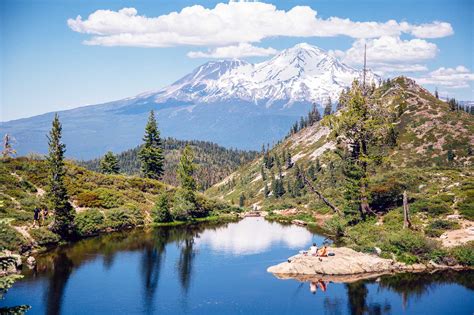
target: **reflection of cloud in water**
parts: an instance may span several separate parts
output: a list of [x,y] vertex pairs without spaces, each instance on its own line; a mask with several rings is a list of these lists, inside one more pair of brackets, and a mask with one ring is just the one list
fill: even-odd
[[285,226],[275,223],[271,223],[261,218],[248,218],[236,223],[227,224],[227,227],[219,228],[215,230],[205,230],[196,241],[197,246],[209,245],[213,250],[236,254],[253,254],[262,252],[269,249],[273,244],[282,244],[292,249],[299,249],[311,242],[312,234],[304,228],[292,225]]

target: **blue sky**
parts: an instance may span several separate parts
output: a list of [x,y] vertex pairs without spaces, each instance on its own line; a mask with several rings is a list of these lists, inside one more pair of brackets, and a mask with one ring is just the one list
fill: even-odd
[[367,42],[370,67],[385,76],[404,74],[413,78],[432,90],[437,87],[441,94],[465,100],[474,100],[474,70],[473,37],[474,1],[465,0],[435,1],[337,1],[268,1],[258,4],[224,2],[216,7],[219,1],[121,1],[117,0],[101,1],[45,1],[2,0],[0,4],[1,100],[0,121],[6,121],[64,109],[116,100],[168,85],[211,58],[239,57],[254,62],[269,58],[280,50],[290,47],[300,42],[306,42],[325,49],[352,66],[359,67],[361,48]]

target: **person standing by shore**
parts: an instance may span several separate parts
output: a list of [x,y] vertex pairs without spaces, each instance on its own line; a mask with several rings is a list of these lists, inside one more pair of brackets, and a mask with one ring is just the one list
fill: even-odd
[[33,227],[35,227],[39,226],[39,218],[41,210],[37,207],[35,207],[34,212],[34,218]]

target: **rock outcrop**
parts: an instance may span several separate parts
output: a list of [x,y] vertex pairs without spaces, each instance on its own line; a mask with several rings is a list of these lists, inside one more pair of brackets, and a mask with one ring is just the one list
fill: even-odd
[[350,280],[358,280],[384,274],[399,272],[418,272],[427,270],[446,269],[463,269],[463,266],[449,266],[439,265],[431,262],[427,264],[418,264],[408,265],[389,259],[382,258],[374,255],[358,252],[346,247],[334,248],[330,247],[329,252],[335,256],[321,257],[317,257],[299,254],[291,257],[287,261],[274,266],[269,267],[267,271],[272,273],[279,278],[295,278],[302,281],[307,281],[315,277],[319,279],[335,281],[336,282],[350,282]]

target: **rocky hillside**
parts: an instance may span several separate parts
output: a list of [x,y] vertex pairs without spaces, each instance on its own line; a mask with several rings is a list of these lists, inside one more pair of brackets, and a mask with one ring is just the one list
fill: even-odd
[[[170,138],[163,139],[163,146],[165,157],[165,171],[163,177],[163,182],[174,186],[178,185],[176,174],[177,167],[181,153],[185,146],[189,145],[193,150],[197,167],[196,174],[196,179],[199,185],[199,190],[205,190],[226,177],[234,171],[241,165],[246,163],[254,159],[258,153],[254,151],[248,151],[233,149],[228,149],[211,142],[193,140],[189,141]],[[140,162],[138,158],[139,147],[137,147],[118,154],[117,157],[119,162],[120,172],[129,175],[140,175]],[[100,159],[85,161],[80,161],[79,164],[93,171],[99,171]]]
[[[385,157],[371,179],[370,187],[373,193],[372,206],[379,209],[395,207],[399,205],[402,190],[409,188],[423,200],[441,192],[457,195],[456,206],[462,205],[468,191],[472,194],[473,169],[474,157],[472,151],[474,144],[474,124],[472,115],[462,111],[452,111],[448,104],[437,99],[426,90],[408,78],[400,77],[381,85],[373,94],[374,101],[380,106],[387,108],[392,117],[396,141],[386,149]],[[208,196],[216,196],[238,204],[243,194],[247,206],[263,207],[269,209],[298,207],[302,208],[327,209],[324,204],[308,192],[308,188],[298,180],[297,173],[304,172],[317,181],[313,182],[319,187],[336,203],[343,205],[344,178],[341,172],[340,158],[334,152],[336,145],[334,135],[324,120],[309,126],[290,136],[271,150],[267,155],[274,158],[273,166],[269,168],[264,166],[263,156],[244,166],[207,191]],[[274,186],[279,174],[279,163],[282,175],[282,196],[277,199],[274,195]],[[292,168],[287,165],[288,155],[291,155]],[[393,197],[395,201],[384,203]],[[266,199],[264,191],[269,192]],[[448,206],[455,205],[453,200]],[[463,206],[469,209],[469,203]]]
[[[344,244],[357,250],[372,252],[376,246],[388,257],[396,256],[399,261],[411,263],[433,259],[439,261],[454,257],[459,261],[473,265],[474,237],[474,173],[472,148],[474,144],[474,124],[471,115],[462,111],[452,110],[448,104],[437,99],[410,79],[400,77],[384,83],[371,94],[370,102],[386,114],[392,128],[390,142],[373,148],[384,157],[371,164],[368,180],[368,192],[370,207],[377,214],[362,222],[354,218],[351,179],[347,172],[347,163],[341,156],[340,146],[335,141],[340,138],[330,127],[330,115],[288,137],[265,154],[244,166],[208,190],[206,194],[267,212],[267,218],[288,221],[297,220],[301,223],[322,226]],[[409,230],[403,230],[402,194],[407,191],[413,227]],[[313,187],[344,214],[340,217],[313,192]],[[441,246],[455,248],[448,254]],[[308,182],[302,180],[301,174],[305,174]]]

